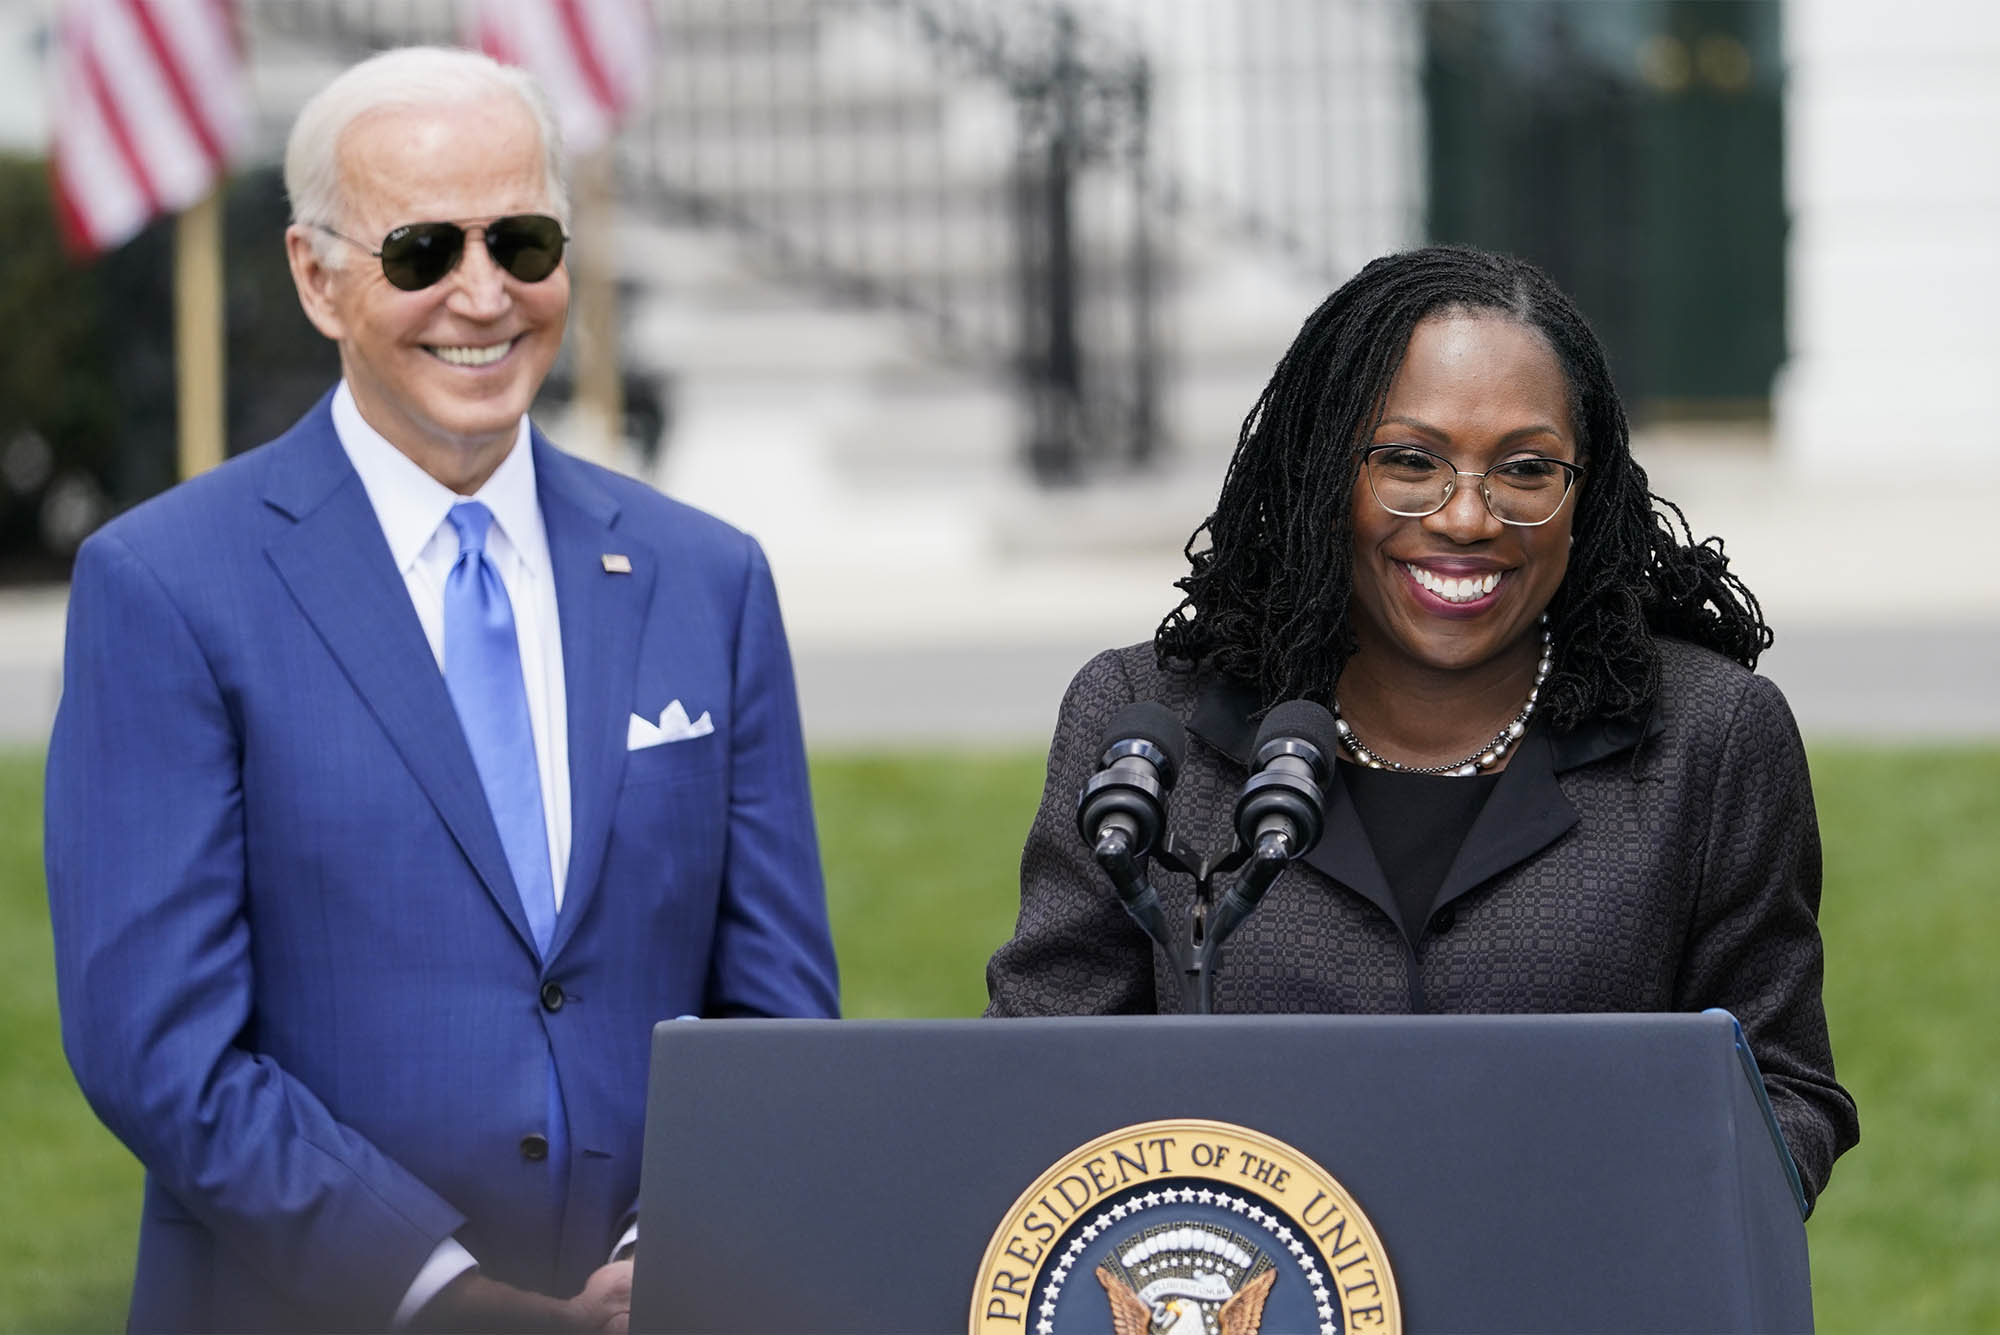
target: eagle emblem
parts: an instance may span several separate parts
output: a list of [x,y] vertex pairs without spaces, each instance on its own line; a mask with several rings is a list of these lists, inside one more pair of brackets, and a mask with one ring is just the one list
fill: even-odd
[[1113,1335],[1259,1335],[1265,1302],[1279,1274],[1273,1262],[1250,1239],[1211,1224],[1178,1221],[1152,1226],[1123,1241],[1095,1272],[1110,1304]]
[[1351,1195],[1317,1163],[1255,1128],[1204,1119],[1164,1119],[1118,1128],[1072,1150],[1023,1191],[992,1236],[973,1290],[967,1335],[1209,1335],[1401,1335],[1400,1304],[1382,1244]]

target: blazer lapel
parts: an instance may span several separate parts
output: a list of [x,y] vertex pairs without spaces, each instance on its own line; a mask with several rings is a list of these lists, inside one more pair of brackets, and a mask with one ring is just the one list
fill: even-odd
[[[571,843],[563,903],[549,953],[552,961],[575,931],[597,889],[613,812],[625,769],[628,728],[642,638],[659,564],[653,550],[615,529],[620,507],[577,461],[555,450],[537,430],[533,435],[537,481],[555,581],[563,653],[571,794]],[[630,571],[606,570],[605,556],[625,556]]]
[[[1543,728],[1530,729],[1468,834],[1440,887],[1434,907],[1440,907],[1548,845],[1578,822],[1579,816],[1555,780],[1559,760],[1565,769],[1615,752],[1635,741],[1642,729],[1634,727],[1593,727],[1553,739]],[[1355,809],[1337,775],[1327,787],[1326,825],[1321,840],[1302,860],[1376,906],[1401,929],[1401,912]],[[1256,706],[1255,693],[1238,683],[1212,682],[1201,689],[1189,730],[1247,769],[1255,731],[1249,719]]]
[[531,954],[532,938],[483,789],[448,692],[365,490],[340,447],[325,400],[274,451],[266,502],[296,522],[267,546],[267,554],[296,602],[387,734],[485,887]]
[[1322,838],[1302,860],[1320,872],[1368,900],[1407,936],[1398,901],[1388,883],[1353,804],[1337,772],[1326,788],[1327,808]]
[[1439,887],[1433,909],[1443,906],[1495,875],[1543,849],[1579,822],[1578,813],[1557,784],[1553,749],[1546,730],[1532,727],[1521,741],[1485,805],[1480,810]]
[[1580,816],[1558,785],[1557,774],[1625,752],[1665,730],[1656,708],[1645,720],[1621,722],[1591,721],[1565,733],[1534,726],[1525,736],[1485,807],[1481,810],[1440,887],[1435,906],[1441,906],[1551,844],[1579,822]]
[[1247,683],[1226,679],[1213,679],[1201,685],[1188,726],[1196,736],[1247,769],[1256,730],[1250,719],[1259,704],[1256,689]]

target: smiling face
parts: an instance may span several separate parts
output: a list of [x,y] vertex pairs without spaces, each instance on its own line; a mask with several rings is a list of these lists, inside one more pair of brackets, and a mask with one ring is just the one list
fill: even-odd
[[[409,293],[392,286],[366,251],[295,225],[286,238],[301,303],[317,328],[339,344],[343,371],[364,420],[438,480],[464,493],[474,492],[504,457],[560,346],[570,290],[566,264],[538,283],[521,282],[496,267],[475,227],[453,272],[431,287]],[[405,223],[446,220],[469,226],[509,214],[557,212],[548,192],[536,123],[527,107],[512,95],[500,94],[469,104],[375,112],[359,117],[341,137],[338,160],[347,215],[329,225],[373,249],[390,230]],[[323,244],[341,251],[320,257]]]
[[[1385,511],[1362,476],[1354,484],[1351,523],[1355,575],[1350,613],[1359,653],[1375,674],[1410,670],[1531,672],[1541,647],[1537,620],[1564,578],[1580,480],[1553,520],[1536,528],[1503,524],[1489,513],[1475,478],[1461,477],[1443,509],[1418,519]],[[1568,381],[1542,334],[1494,312],[1452,312],[1429,316],[1417,325],[1383,403],[1382,418],[1368,443],[1419,446],[1472,473],[1532,455],[1584,464],[1571,419]]]

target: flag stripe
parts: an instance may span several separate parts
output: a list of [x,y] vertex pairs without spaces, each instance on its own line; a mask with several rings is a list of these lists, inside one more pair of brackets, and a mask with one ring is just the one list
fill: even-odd
[[123,6],[138,29],[152,55],[168,91],[181,114],[185,126],[199,144],[212,172],[222,167],[225,156],[216,128],[210,123],[207,109],[198,103],[190,90],[183,67],[155,18],[153,7],[142,0],[122,0]]
[[55,206],[59,230],[66,248],[74,255],[87,256],[95,249],[92,239],[93,229],[78,210],[75,196],[62,174],[59,164],[52,158],[50,162],[51,195]]
[[97,110],[99,121],[108,134],[134,186],[143,199],[150,214],[161,209],[161,196],[146,162],[125,121],[122,109],[110,88],[94,51],[82,52],[81,69],[89,88],[89,95]]
[[616,92],[620,111],[642,101],[648,85],[646,74],[652,51],[652,25],[647,7],[641,4],[620,3],[609,5],[592,5],[585,8],[583,14],[593,34],[593,44],[605,66],[606,73]]
[[216,175],[215,166],[205,159],[198,139],[174,102],[167,71],[156,60],[126,0],[105,0],[96,17],[94,52],[108,95],[115,101],[119,120],[143,163],[161,208],[174,211],[200,198]]
[[537,77],[557,109],[565,139],[575,151],[587,151],[603,140],[609,122],[601,105],[588,89],[554,8],[546,4],[528,4],[510,8],[510,45],[520,55],[519,62]]
[[67,216],[78,224],[78,254],[86,255],[106,244],[102,237],[124,238],[138,229],[148,212],[121,163],[90,94],[88,82],[80,66],[82,43],[60,42],[56,49],[52,88],[58,106],[67,108],[69,113],[53,121],[52,173],[59,187]]
[[[240,74],[247,68],[229,0],[152,0],[164,17],[162,29],[176,55],[176,62],[187,74],[187,86],[203,107],[227,158],[249,141],[253,111],[247,79]],[[194,78],[197,71],[236,71],[236,78]]]
[[519,49],[510,39],[510,33],[506,27],[494,21],[490,14],[483,14],[478,21],[478,36],[480,49],[505,64],[520,65],[524,63]]
[[232,0],[200,0],[200,6],[205,15],[204,29],[220,41],[211,55],[226,56],[232,65],[238,67],[247,67],[246,53]]
[[528,70],[544,87],[562,125],[565,138],[576,151],[589,152],[607,140],[619,118],[645,99],[651,60],[651,31],[642,0],[476,0],[470,32],[490,55]]
[[620,100],[599,59],[592,37],[578,11],[579,0],[552,0],[554,9],[569,43],[571,54],[590,94],[606,113],[616,113]]
[[123,243],[156,212],[188,206],[207,192],[249,135],[251,110],[230,0],[63,0],[52,53],[51,120],[54,132],[52,172],[66,235],[86,253]]
[[[63,146],[66,152],[52,160],[52,173],[58,188],[58,199],[63,217],[77,225],[73,240],[76,255],[84,258],[104,247],[106,236],[122,240],[140,229],[151,212],[122,169],[102,124],[90,115],[79,119]],[[99,178],[113,183],[113,188],[84,189],[77,178],[79,163],[102,164]]]

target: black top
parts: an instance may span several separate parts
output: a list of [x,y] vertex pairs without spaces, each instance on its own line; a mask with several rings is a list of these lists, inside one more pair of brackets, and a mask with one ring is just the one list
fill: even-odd
[[1499,773],[1462,776],[1416,774],[1343,762],[1336,767],[1384,876],[1394,893],[1405,937],[1413,945],[1420,939],[1445,876],[1478,815],[1499,781]]

